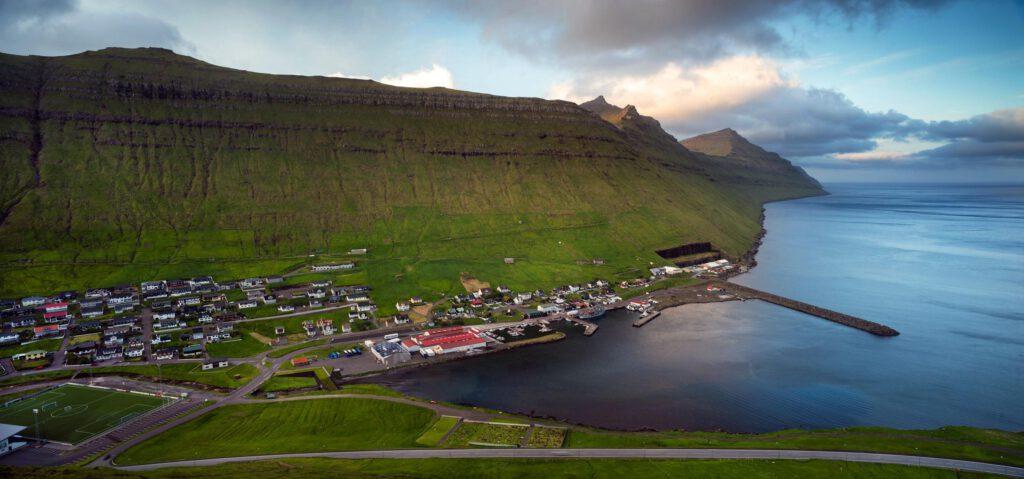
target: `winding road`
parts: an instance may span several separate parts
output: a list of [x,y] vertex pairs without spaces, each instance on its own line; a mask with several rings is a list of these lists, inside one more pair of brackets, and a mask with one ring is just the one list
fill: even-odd
[[824,460],[914,466],[1001,475],[1024,478],[1024,468],[979,462],[929,457],[857,452],[791,450],[729,449],[658,449],[426,449],[329,452],[266,455],[220,458],[115,467],[124,471],[145,471],[173,467],[192,467],[213,466],[227,463],[296,458],[373,459],[422,459],[435,458],[480,459],[486,458],[573,459],[701,459],[721,460],[725,459],[754,460]]

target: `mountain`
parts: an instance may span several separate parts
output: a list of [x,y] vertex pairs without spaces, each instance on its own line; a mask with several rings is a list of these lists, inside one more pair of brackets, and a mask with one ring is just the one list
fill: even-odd
[[762,202],[821,193],[818,185],[785,177],[733,175],[715,159],[690,152],[650,119],[627,107],[608,119],[570,102],[496,96],[440,88],[422,89],[394,87],[367,80],[263,74],[219,67],[162,49],[108,49],[61,57],[0,55],[0,297],[208,274],[224,279],[298,271],[305,264],[341,260],[353,248],[369,248],[355,272],[335,280],[372,284],[382,300],[457,291],[462,275],[519,288],[549,287],[563,282],[636,276],[658,257],[653,250],[693,241],[710,241],[730,255],[742,255],[756,239]]
[[692,151],[713,157],[718,161],[736,171],[754,171],[775,176],[789,177],[804,182],[820,186],[820,184],[802,169],[775,153],[767,151],[749,141],[731,128],[725,129],[700,135],[680,141],[683,146]]

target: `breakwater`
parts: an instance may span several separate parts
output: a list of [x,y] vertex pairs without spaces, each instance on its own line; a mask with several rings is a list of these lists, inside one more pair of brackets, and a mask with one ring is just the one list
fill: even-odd
[[633,327],[641,327],[661,315],[661,311],[657,311],[650,314],[642,316],[633,322]]
[[806,303],[730,282],[720,281],[710,283],[743,299],[758,299],[797,311],[870,333],[877,336],[890,337],[899,335],[898,331],[888,326]]

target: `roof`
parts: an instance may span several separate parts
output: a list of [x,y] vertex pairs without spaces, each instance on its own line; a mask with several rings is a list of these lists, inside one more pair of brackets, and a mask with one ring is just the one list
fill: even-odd
[[402,345],[398,343],[386,342],[387,341],[374,344],[373,349],[382,356],[388,356],[406,351]]
[[475,344],[485,344],[486,340],[475,335],[471,338],[459,340],[446,342],[438,345],[444,349],[452,349],[463,346]]
[[4,439],[12,436],[19,433],[27,427],[18,425],[0,423],[0,439]]
[[418,341],[422,347],[427,348],[437,345],[452,347],[451,344],[461,343],[468,341],[476,342],[481,341],[485,341],[476,334],[469,332],[465,332],[459,334],[436,337],[419,338]]

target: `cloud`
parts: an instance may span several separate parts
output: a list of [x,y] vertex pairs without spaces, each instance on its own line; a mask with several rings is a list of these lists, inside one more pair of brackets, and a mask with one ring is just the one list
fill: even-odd
[[893,12],[902,9],[934,9],[948,2],[941,0],[740,0],[723,3],[719,0],[652,0],[640,2],[627,2],[616,0],[523,0],[515,2],[454,2],[456,12],[470,17],[482,25],[483,36],[509,49],[532,57],[541,56],[561,62],[567,60],[607,66],[612,62],[660,62],[683,59],[704,62],[715,58],[740,54],[790,53],[794,50],[779,33],[779,22],[799,15],[818,22],[840,19],[851,24],[862,19],[872,20],[876,27],[884,25]]
[[682,138],[731,126],[753,141],[785,156],[800,157],[869,151],[876,147],[878,137],[903,138],[915,128],[915,120],[895,111],[869,112],[853,104],[844,94],[831,90],[802,87],[797,81],[787,78],[774,63],[759,56],[741,56],[717,60],[709,65],[687,69],[671,63],[650,75],[607,76],[599,80],[586,82],[565,82],[554,86],[549,93],[553,97],[577,101],[603,94],[613,103],[635,105],[641,113],[654,116],[672,133]]
[[379,79],[383,83],[397,86],[421,88],[436,87],[454,88],[453,74],[446,68],[438,64],[434,64],[429,68],[424,68],[412,72],[400,74],[395,76],[386,76]]
[[354,75],[350,75],[342,72],[336,72],[324,75],[328,77],[341,78],[353,79],[364,80],[370,80],[371,78],[367,76]]
[[134,13],[104,12],[88,12],[81,9],[77,1],[63,0],[30,1],[25,0],[0,0],[0,42],[5,52],[20,54],[36,54],[55,55],[77,53],[84,50],[105,48],[110,46],[129,47],[163,47],[186,52],[193,52],[195,47],[184,39],[176,27],[160,19]]

